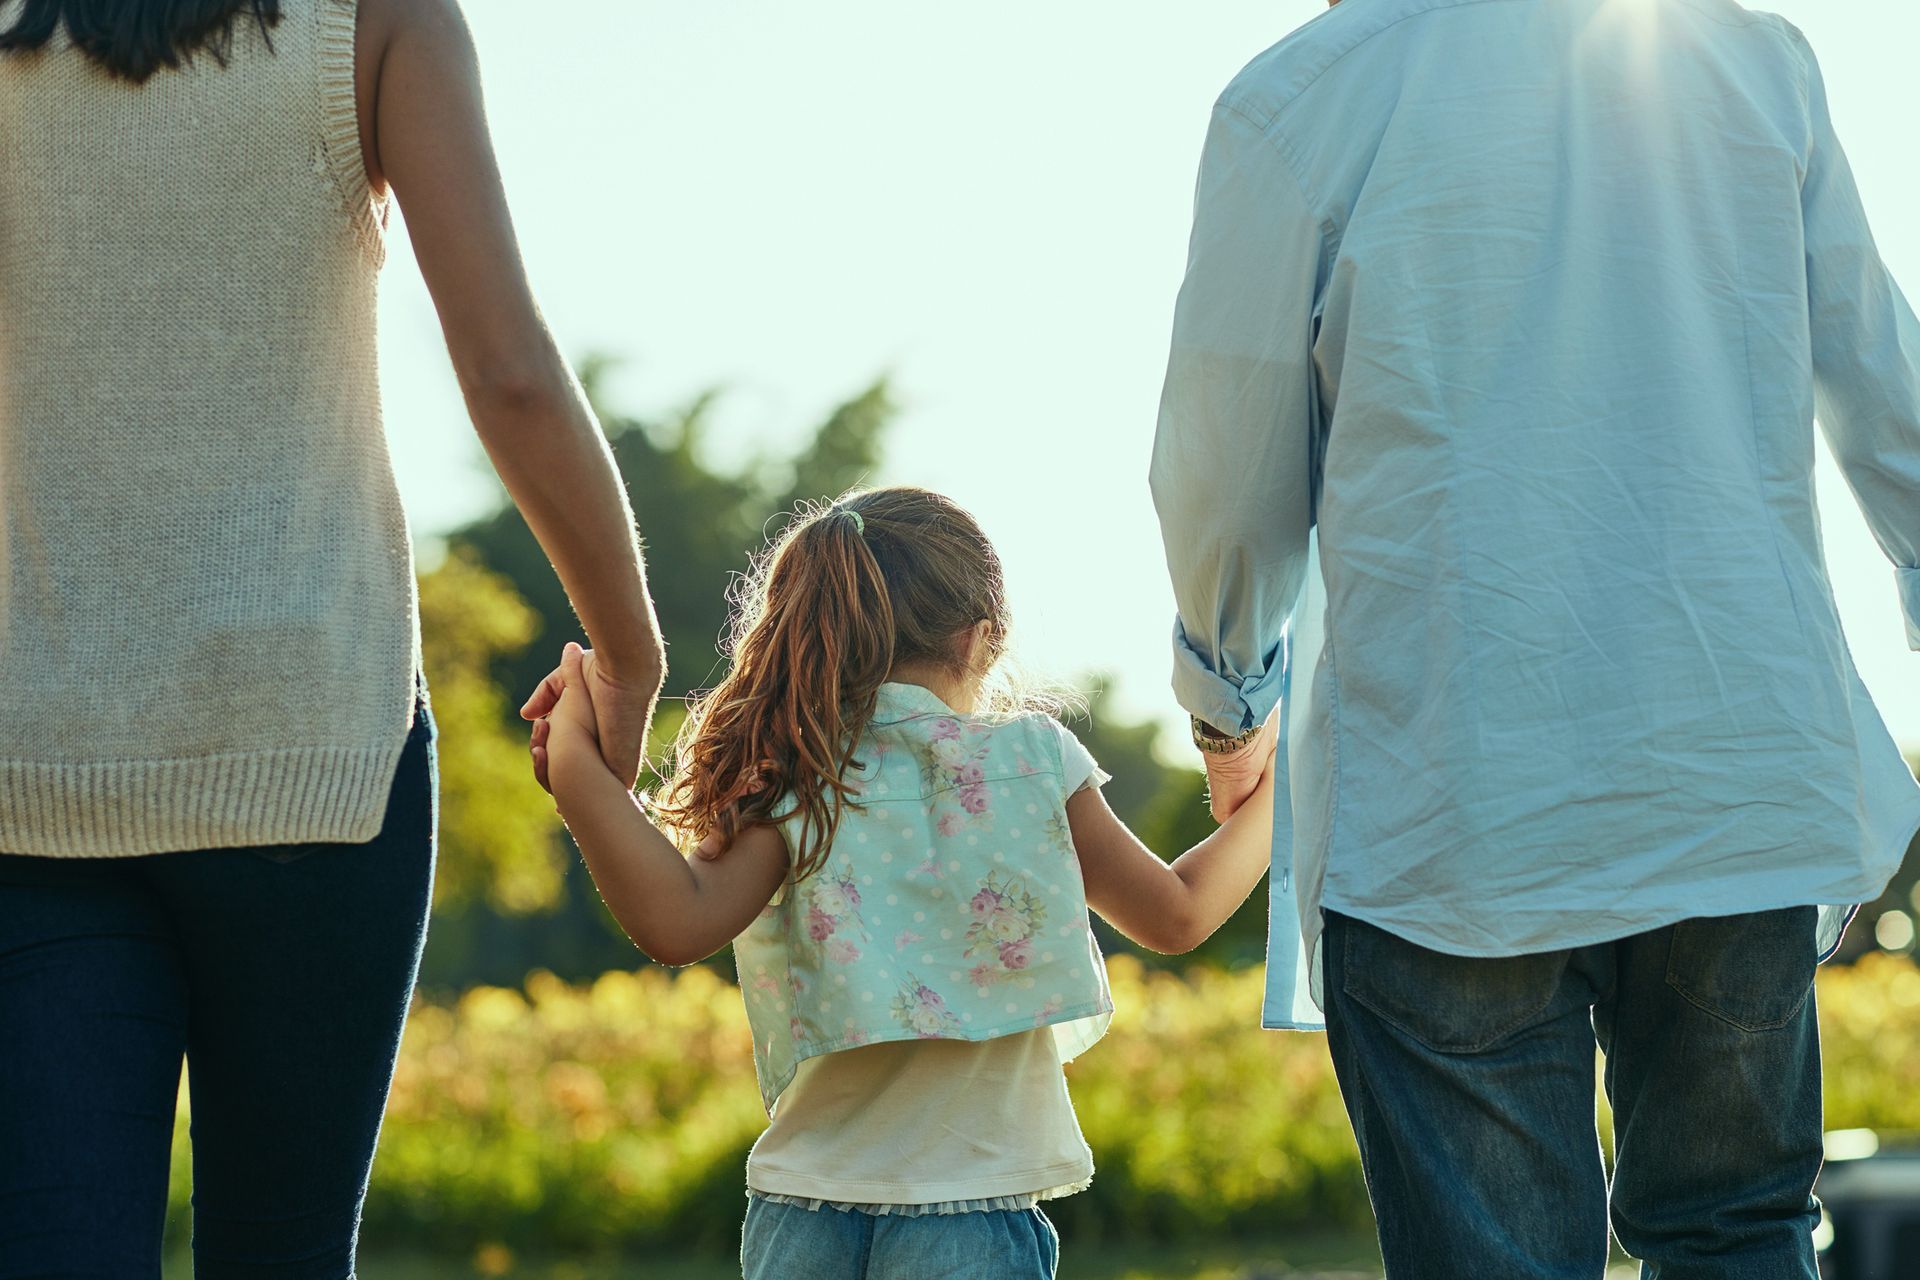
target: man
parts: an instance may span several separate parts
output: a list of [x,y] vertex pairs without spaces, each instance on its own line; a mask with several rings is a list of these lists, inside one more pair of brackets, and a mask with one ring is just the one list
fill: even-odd
[[[1812,487],[1814,413],[1896,573],[1911,642],[1920,648],[1920,327],[1877,255],[1809,47],[1788,23],[1721,0],[1347,0],[1253,62],[1219,98],[1201,167],[1188,274],[1180,296],[1152,473],[1179,610],[1175,684],[1209,759],[1218,813],[1244,799],[1265,753],[1259,729],[1286,696],[1292,809],[1277,840],[1276,902],[1300,896],[1304,944],[1277,928],[1272,963],[1313,973],[1393,1277],[1601,1277],[1608,1229],[1658,1277],[1812,1277],[1822,1110],[1812,976],[1855,903],[1880,893],[1920,821],[1920,793],[1850,664],[1822,559]],[[1617,1172],[1609,1190],[1593,1126],[1593,1045],[1599,1039],[1616,1120]],[[1313,1021],[1278,990],[1279,1024]]]

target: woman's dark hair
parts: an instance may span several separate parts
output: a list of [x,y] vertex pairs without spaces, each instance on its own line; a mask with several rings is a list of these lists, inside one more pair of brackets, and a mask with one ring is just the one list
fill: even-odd
[[0,51],[43,49],[63,24],[77,48],[114,75],[136,83],[144,82],[162,68],[179,68],[201,51],[209,54],[224,67],[230,54],[237,18],[250,17],[265,38],[281,16],[281,0],[25,0],[21,14],[0,36]]

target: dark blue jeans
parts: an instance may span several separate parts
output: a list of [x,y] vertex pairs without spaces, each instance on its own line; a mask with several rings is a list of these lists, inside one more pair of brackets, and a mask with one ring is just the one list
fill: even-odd
[[401,760],[380,835],[367,845],[281,846],[102,859],[0,857],[0,1280],[151,1280],[158,1277],[181,1058],[189,1064],[196,1276],[201,1280],[341,1280],[352,1275],[360,1209],[425,932],[434,854],[436,777],[431,718],[423,706]]
[[[1812,1233],[1819,1211],[1811,1190],[1822,1159],[1821,1078],[1814,998],[1815,909],[1809,907],[1682,923],[1606,944],[1508,959],[1463,958],[1426,950],[1364,922],[1329,912],[1323,957],[1330,1050],[1356,1135],[1391,1280],[1527,1277],[1531,1280],[1600,1280],[1607,1263],[1609,1210],[1618,1241],[1657,1280],[1815,1280]],[[1595,1040],[1606,1056],[1604,1082],[1615,1115],[1615,1173],[1609,1190],[1594,1123]]]

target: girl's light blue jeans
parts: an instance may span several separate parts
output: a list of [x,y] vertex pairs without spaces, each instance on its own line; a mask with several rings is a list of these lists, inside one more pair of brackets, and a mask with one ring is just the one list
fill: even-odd
[[1039,1208],[916,1216],[881,1216],[824,1206],[815,1210],[750,1195],[743,1234],[742,1259],[744,1280],[1053,1280],[1058,1259],[1058,1236]]

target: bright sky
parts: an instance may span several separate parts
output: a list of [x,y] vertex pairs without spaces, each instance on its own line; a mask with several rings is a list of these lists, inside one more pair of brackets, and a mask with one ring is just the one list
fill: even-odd
[[[890,370],[905,407],[881,481],[921,482],[976,511],[1008,563],[1020,649],[1030,664],[1057,676],[1112,671],[1126,710],[1181,721],[1166,691],[1172,605],[1144,476],[1202,133],[1213,97],[1248,59],[1321,10],[1320,0],[1212,0],[1206,5],[1114,4],[1109,0],[986,0],[943,7],[886,0],[716,0],[571,0],[562,19],[534,20],[517,0],[465,0],[481,50],[500,157],[535,285],[565,351],[623,356],[614,403],[653,412],[723,384],[722,438],[726,449],[786,448],[841,398]],[[1889,0],[1773,0],[1821,53],[1835,114],[1890,264],[1920,297],[1920,179],[1910,159],[1920,7]],[[488,506],[496,494],[460,405],[431,306],[401,234],[385,277],[382,345],[389,426],[408,508],[423,540]],[[1819,480],[1829,558],[1854,658],[1900,740],[1920,747],[1920,656],[1907,652],[1890,570],[1829,463]]]

